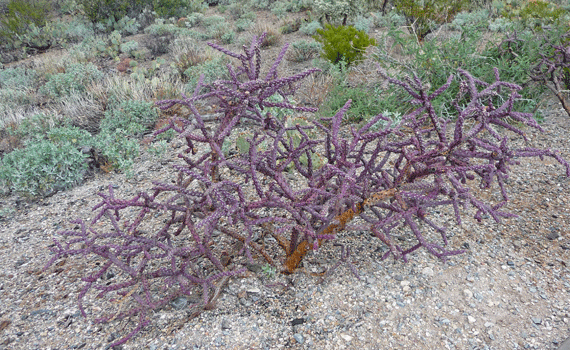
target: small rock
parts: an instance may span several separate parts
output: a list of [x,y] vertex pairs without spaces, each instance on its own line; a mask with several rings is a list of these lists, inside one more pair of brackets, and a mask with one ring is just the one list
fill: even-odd
[[184,308],[187,304],[188,303],[188,299],[185,297],[181,296],[179,297],[178,297],[171,302],[172,307],[178,310],[180,310]]
[[261,292],[259,288],[255,287],[247,289],[247,293],[252,294],[259,294]]
[[560,237],[559,233],[555,231],[551,231],[547,236],[548,239],[550,240],[554,240]]
[[341,334],[340,337],[346,341],[349,342],[353,339],[353,337],[349,335],[345,334]]
[[494,323],[490,322],[485,322],[484,325],[487,329],[488,328],[494,326]]
[[229,321],[225,319],[223,321],[222,319],[221,326],[222,330],[229,329],[231,329],[231,325]]
[[409,286],[410,284],[410,282],[406,280],[405,281],[401,281],[400,284],[402,287]]
[[463,292],[466,297],[467,298],[471,298],[473,297],[473,293],[469,290],[467,289],[466,288]]
[[393,278],[397,281],[403,281],[403,276],[401,275],[395,275]]
[[432,268],[430,267],[426,267],[422,269],[422,274],[425,276],[431,277],[434,276],[434,272]]
[[296,318],[291,321],[291,325],[294,326],[299,325],[305,323],[305,319],[303,318]]
[[296,332],[293,336],[296,342],[300,344],[303,344],[304,342],[304,338],[301,334],[297,333]]
[[472,324],[476,322],[476,319],[472,316],[468,316],[468,321],[471,325]]
[[537,325],[541,324],[542,323],[542,319],[537,317],[532,317],[532,322]]
[[515,266],[515,263],[511,260],[507,260],[507,265],[513,267]]

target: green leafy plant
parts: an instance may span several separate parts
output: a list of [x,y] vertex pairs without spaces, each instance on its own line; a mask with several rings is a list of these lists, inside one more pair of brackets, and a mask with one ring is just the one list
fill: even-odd
[[500,13],[502,16],[511,20],[520,20],[525,26],[533,28],[539,28],[544,25],[554,24],[560,21],[563,16],[568,12],[553,2],[542,0],[535,0],[533,1],[506,1],[501,7]]
[[49,141],[39,141],[29,145],[24,149],[19,149],[7,154],[0,162],[0,178],[1,188],[8,192],[15,192],[27,197],[43,197],[52,195],[58,191],[71,187],[82,181],[87,167],[85,160],[87,156],[80,151],[75,145],[69,142],[57,143]]
[[364,32],[358,30],[351,26],[342,26],[335,27],[327,23],[324,30],[317,30],[318,35],[312,36],[316,41],[323,44],[323,50],[320,56],[335,64],[344,61],[348,66],[363,59],[364,52],[367,47],[377,44],[376,40],[370,37]]
[[208,5],[201,0],[153,0],[154,11],[156,12],[159,17],[166,18],[175,17],[177,18],[182,17],[194,12],[202,12],[207,9]]
[[59,98],[64,96],[68,96],[74,93],[82,93],[86,91],[86,88],[89,83],[102,78],[103,74],[99,71],[97,67],[91,63],[85,64],[76,63],[66,67],[64,73],[59,73],[48,76],[48,80],[45,85],[40,88],[40,92],[52,98]]
[[79,0],[79,3],[82,7],[84,12],[88,19],[95,23],[96,22],[102,22],[111,18],[115,21],[119,21],[122,18],[128,15],[131,17],[135,17],[142,12],[145,7],[152,7],[152,0]]
[[154,123],[158,118],[158,113],[152,102],[128,100],[123,102],[116,108],[106,111],[104,119],[101,122],[101,133],[105,133],[110,134],[114,133],[119,129],[125,130],[128,135],[132,135],[136,137],[141,137],[146,132],[150,130]]
[[441,24],[451,22],[457,13],[466,8],[468,4],[466,0],[462,0],[458,1],[454,0],[394,0],[394,4],[397,10],[405,16],[407,24],[413,29],[419,41],[421,41],[431,32]]
[[17,47],[27,44],[23,38],[30,31],[39,31],[46,25],[49,18],[49,2],[45,0],[11,0],[7,6],[8,13],[0,14],[0,38],[2,42],[0,46]]
[[348,87],[343,84],[337,84],[330,92],[327,99],[319,109],[319,114],[323,116],[332,115],[341,108],[342,108],[348,99],[352,100],[351,108],[346,112],[344,122],[347,123],[358,123],[369,120],[373,117],[381,113],[383,109],[378,97],[372,89],[357,87]]
[[318,29],[323,29],[319,21],[312,21],[303,24],[300,26],[299,31],[307,35],[311,36],[316,34]]
[[337,23],[342,19],[342,25],[346,25],[349,17],[353,17],[363,12],[366,9],[365,0],[314,0],[313,8],[317,14],[325,19],[329,23]]
[[312,41],[301,40],[292,43],[291,47],[291,51],[288,52],[287,57],[289,61],[297,62],[301,62],[309,60],[317,56],[322,47],[320,43]]

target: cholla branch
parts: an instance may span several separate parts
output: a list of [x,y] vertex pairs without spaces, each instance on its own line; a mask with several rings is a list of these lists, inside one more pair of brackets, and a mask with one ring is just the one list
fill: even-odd
[[[237,59],[241,66],[229,66],[230,80],[217,80],[202,90],[202,79],[191,97],[157,102],[164,109],[180,103],[192,112],[159,131],[174,130],[186,141],[186,149],[179,154],[178,176],[173,183],[156,183],[148,193],[142,192],[127,200],[116,198],[111,185],[94,209],[97,213],[88,225],[79,219],[74,229],[62,232],[62,241],[55,240],[54,255],[45,268],[67,256],[92,257],[101,263],[85,273],[84,287],[79,294],[79,308],[85,316],[83,301],[90,292],[108,298],[113,311],[98,318],[99,323],[138,316],[138,323],[132,332],[112,345],[124,343],[148,323],[147,316],[152,311],[167,307],[176,297],[185,296],[194,301],[190,308],[195,314],[213,307],[222,287],[229,277],[242,273],[246,264],[259,260],[273,264],[284,260],[283,273],[293,273],[308,252],[336,239],[355,220],[389,248],[380,258],[392,257],[406,261],[408,255],[421,248],[442,260],[460,252],[449,248],[446,230],[430,214],[444,205],[452,208],[457,225],[468,207],[473,207],[474,217],[480,221],[486,214],[497,221],[512,214],[502,211],[508,199],[506,181],[511,168],[520,157],[552,157],[566,168],[566,174],[570,177],[570,166],[557,151],[529,148],[512,148],[506,133],[525,134],[519,127],[508,122],[512,119],[534,128],[540,128],[529,114],[515,112],[513,105],[520,87],[500,80],[498,70],[492,83],[483,82],[462,70],[461,97],[455,100],[456,125],[436,114],[431,102],[453,83],[451,78],[431,94],[417,76],[402,81],[386,77],[411,95],[413,109],[396,126],[389,123],[379,130],[372,130],[373,125],[389,118],[379,115],[360,128],[343,129],[343,119],[351,100],[333,117],[292,123],[265,111],[269,107],[308,112],[314,110],[293,104],[287,99],[303,78],[315,70],[310,70],[288,77],[278,77],[277,69],[286,51],[281,52],[265,77],[261,79],[261,35],[239,55],[213,44],[214,48]],[[222,147],[225,140],[234,135],[244,118],[251,121],[247,152],[226,156]],[[206,126],[195,103],[214,99],[223,117],[211,128]],[[471,190],[476,183],[483,188],[498,185],[503,196],[498,202],[483,201]],[[282,260],[272,256],[263,235],[272,235],[283,252]],[[407,245],[394,240],[394,230],[406,227],[414,242]],[[341,246],[340,262],[345,262],[357,274],[349,260],[349,246]],[[279,103],[266,100],[276,93],[286,99]],[[133,209],[138,212],[131,220],[126,217]],[[433,230],[435,237],[431,237],[427,228]]]

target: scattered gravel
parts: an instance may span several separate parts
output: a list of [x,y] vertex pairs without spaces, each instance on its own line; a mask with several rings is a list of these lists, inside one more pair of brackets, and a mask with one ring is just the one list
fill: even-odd
[[[382,349],[557,349],[570,334],[570,180],[564,176],[562,167],[551,160],[522,159],[509,180],[511,199],[508,209],[520,216],[497,224],[489,219],[479,223],[465,215],[462,227],[453,224],[451,215],[444,210],[436,214],[449,219],[450,245],[467,250],[443,263],[421,250],[412,255],[408,263],[378,260],[386,248],[366,232],[345,232],[337,242],[352,246],[350,260],[358,270],[361,279],[356,278],[345,263],[323,281],[312,275],[334,265],[339,259],[340,249],[330,244],[307,256],[301,269],[293,275],[271,277],[255,268],[228,282],[214,309],[193,318],[188,307],[192,302],[183,296],[150,315],[153,323],[120,349],[339,349],[343,348]],[[74,257],[63,260],[44,272],[43,267],[51,256],[49,248],[58,231],[70,227],[69,220],[77,217],[92,218],[91,208],[99,201],[96,193],[113,183],[117,197],[128,197],[151,187],[151,180],[175,178],[169,161],[160,162],[144,154],[137,163],[134,178],[129,179],[120,174],[99,174],[81,186],[32,204],[16,196],[0,198],[0,208],[14,208],[13,212],[0,223],[0,324],[0,349],[106,349],[109,343],[127,334],[136,324],[131,320],[118,320],[102,325],[80,316],[76,296],[83,285],[80,279],[95,261]],[[547,133],[528,132],[534,146],[558,148],[566,159],[570,159],[570,119],[558,109],[548,114],[543,126]],[[89,314],[99,314],[111,305],[100,299],[89,297],[84,301]],[[495,196],[496,189],[478,191],[480,196]],[[171,160],[182,145],[174,142]]]

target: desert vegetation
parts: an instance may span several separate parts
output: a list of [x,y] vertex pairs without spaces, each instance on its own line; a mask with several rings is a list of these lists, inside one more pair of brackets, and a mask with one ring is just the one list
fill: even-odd
[[[404,259],[421,247],[441,260],[462,252],[449,248],[444,226],[429,216],[438,207],[451,206],[457,225],[463,215],[499,220],[511,214],[502,209],[508,201],[508,173],[520,157],[552,157],[570,177],[570,166],[555,150],[511,147],[510,137],[525,137],[524,128],[540,128],[539,106],[553,95],[570,116],[570,19],[567,2],[527,1],[427,1],[403,0],[386,1],[254,0],[229,1],[165,0],[107,1],[81,0],[0,1],[1,60],[0,81],[0,195],[18,195],[33,201],[88,181],[94,172],[130,174],[140,152],[152,152],[160,163],[165,145],[176,137],[186,144],[175,167],[178,177],[128,199],[116,198],[111,187],[105,192],[93,218],[78,218],[75,229],[63,231],[45,268],[70,255],[96,255],[102,262],[96,274],[85,277],[79,300],[92,291],[119,304],[118,309],[97,319],[100,323],[135,316],[139,325],[111,345],[124,343],[149,323],[146,313],[162,307],[181,295],[201,295],[194,308],[197,314],[214,306],[225,280],[243,272],[245,264],[258,260],[269,270],[292,274],[306,255],[348,229],[364,229],[389,248],[380,258]],[[471,189],[497,186],[501,195],[494,203],[478,198]],[[395,227],[406,227],[416,243],[402,246],[391,234]],[[111,283],[99,280],[111,268],[117,275]],[[136,219],[127,222],[120,213],[137,209]],[[349,263],[350,247],[342,247],[341,262]],[[228,247],[240,246],[230,257]]]

